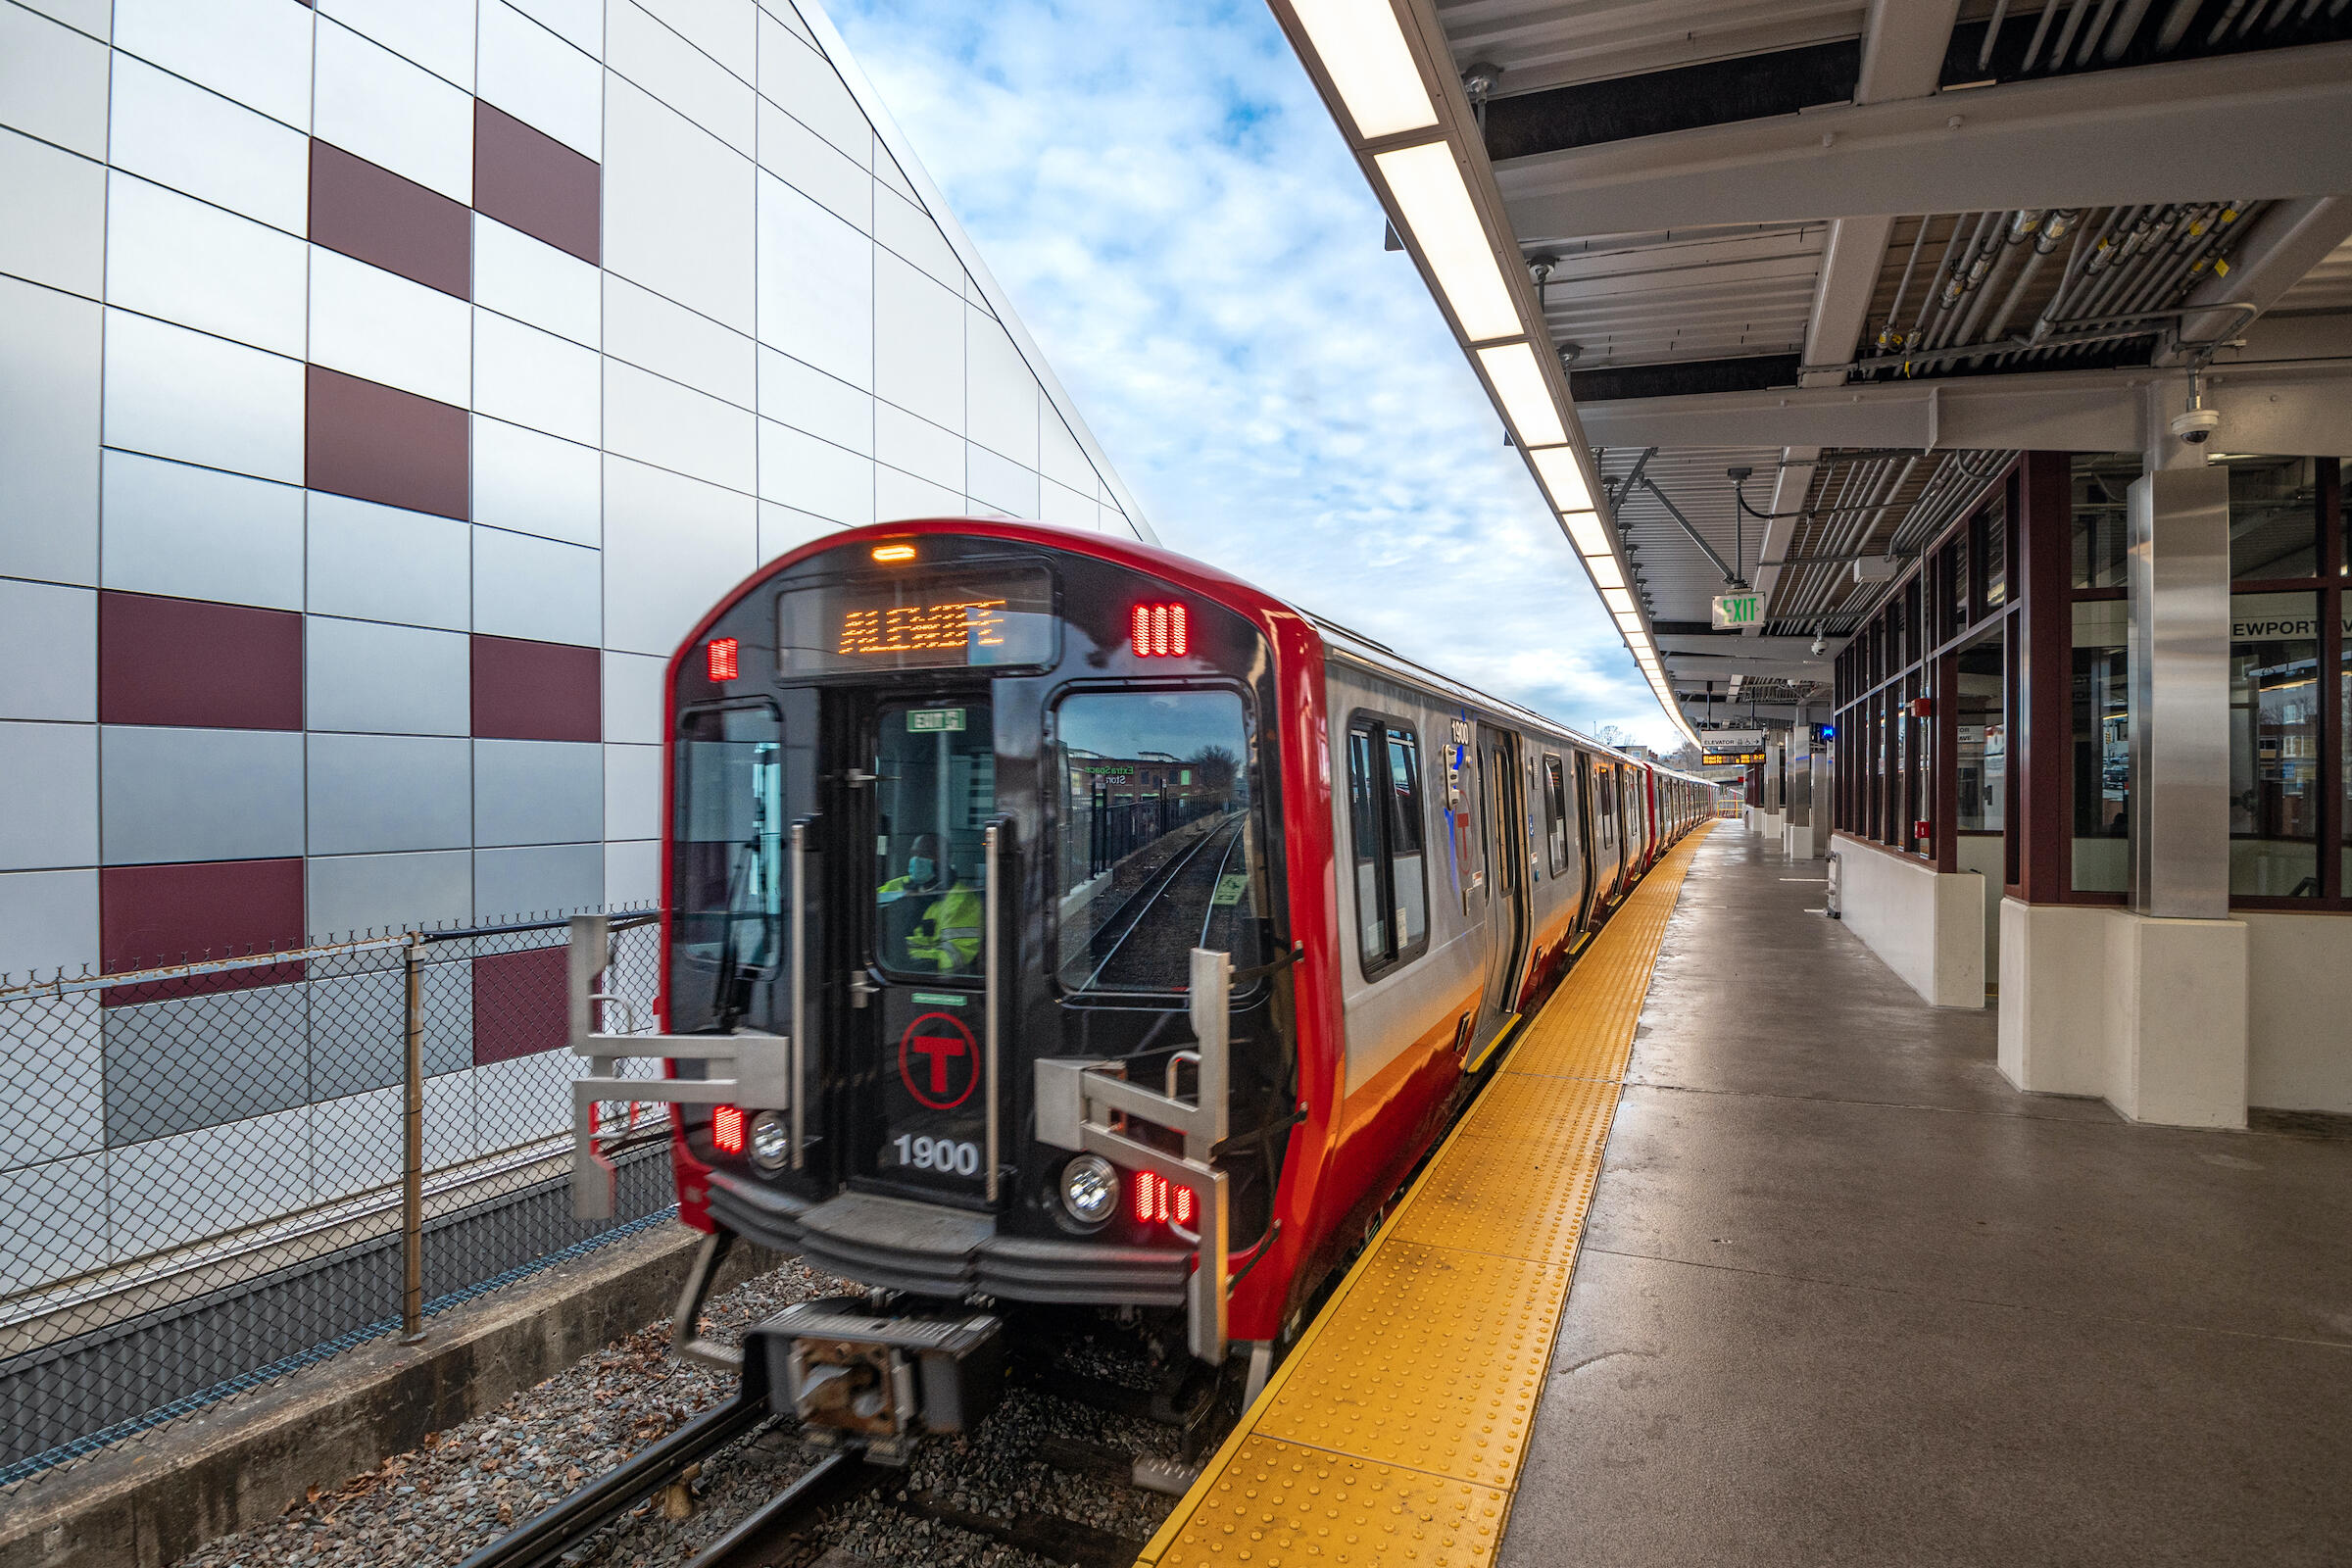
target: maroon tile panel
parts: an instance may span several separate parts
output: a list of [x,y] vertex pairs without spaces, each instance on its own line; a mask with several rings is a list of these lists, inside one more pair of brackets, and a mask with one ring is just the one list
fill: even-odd
[[475,111],[473,205],[480,213],[593,264],[601,265],[601,168],[596,162],[478,98]]
[[471,640],[471,733],[479,738],[595,742],[601,740],[601,657],[597,649],[475,634]]
[[469,423],[466,410],[312,365],[307,368],[306,483],[313,488],[406,509],[464,519],[469,515]]
[[473,1061],[478,1065],[562,1049],[568,1045],[567,950],[561,946],[472,958]]
[[[99,870],[102,970],[113,973],[301,947],[305,924],[304,862],[299,858],[104,867]],[[304,965],[296,962],[208,973],[101,992],[102,1004],[115,1006],[294,982],[304,977]]]
[[470,212],[463,204],[316,138],[311,141],[309,235],[313,242],[461,298],[470,298]]
[[303,617],[295,612],[102,590],[99,596],[99,717],[104,723],[194,727],[295,730],[303,728]]

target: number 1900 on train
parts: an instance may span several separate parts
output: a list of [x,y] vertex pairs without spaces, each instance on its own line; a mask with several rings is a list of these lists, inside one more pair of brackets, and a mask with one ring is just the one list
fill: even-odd
[[[590,1061],[576,1089],[575,1206],[585,1217],[611,1212],[613,1102],[667,1102],[679,1218],[708,1234],[673,1331],[683,1354],[741,1367],[744,1397],[764,1399],[815,1439],[900,1456],[925,1432],[961,1430],[991,1406],[1024,1323],[1091,1307],[1232,1396],[1250,1391],[1525,1017],[1660,852],[1714,809],[1714,790],[1484,695],[1206,565],[1132,542],[1032,523],[961,519],[895,523],[833,534],[770,563],[712,609],[668,665],[660,990],[649,1024],[602,992],[611,939],[602,916],[574,922],[571,1048]],[[696,1318],[717,1263],[737,1237],[803,1257],[860,1293],[791,1307],[728,1348],[697,1337]]]

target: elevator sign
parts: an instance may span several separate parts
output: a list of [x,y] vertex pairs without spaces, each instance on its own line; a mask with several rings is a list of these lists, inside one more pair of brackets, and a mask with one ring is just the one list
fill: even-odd
[[1756,592],[1737,593],[1713,597],[1713,627],[1718,630],[1743,628],[1760,623],[1761,594]]

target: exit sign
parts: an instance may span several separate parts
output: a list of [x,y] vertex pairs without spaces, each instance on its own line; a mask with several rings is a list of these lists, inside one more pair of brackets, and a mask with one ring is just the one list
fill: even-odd
[[1754,592],[1714,596],[1713,602],[1713,624],[1716,629],[1728,629],[1751,626],[1760,623],[1761,594]]

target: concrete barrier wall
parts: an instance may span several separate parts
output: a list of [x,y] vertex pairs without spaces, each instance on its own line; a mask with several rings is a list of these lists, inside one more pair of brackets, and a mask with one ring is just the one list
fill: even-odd
[[1840,834],[1831,846],[1840,858],[1840,909],[1843,922],[1899,976],[1932,1004],[1976,1008],[1984,1005],[1984,878],[1976,873],[1939,874],[1923,861],[1895,855]]

